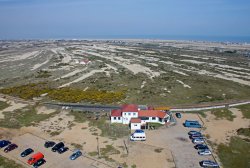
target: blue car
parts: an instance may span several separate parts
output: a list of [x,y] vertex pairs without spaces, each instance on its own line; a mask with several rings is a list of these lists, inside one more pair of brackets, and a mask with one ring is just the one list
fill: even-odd
[[184,124],[182,124],[186,127],[191,128],[201,128],[202,127],[201,124],[200,125],[198,121],[192,121],[186,120]]
[[181,118],[181,113],[176,113],[176,117],[179,118]]
[[34,150],[30,148],[29,148],[25,150],[21,153],[21,157],[25,157],[34,152]]
[[0,143],[0,148],[2,148],[8,146],[10,143],[11,145],[11,142],[7,140],[1,140]]
[[80,150],[76,150],[70,157],[71,160],[75,160],[76,159],[82,155],[82,152]]

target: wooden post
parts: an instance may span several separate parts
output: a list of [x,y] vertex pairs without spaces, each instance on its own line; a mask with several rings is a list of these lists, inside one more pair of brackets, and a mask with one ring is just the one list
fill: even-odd
[[98,156],[100,159],[100,152],[99,141],[99,137],[97,136],[96,138],[97,142],[97,146]]

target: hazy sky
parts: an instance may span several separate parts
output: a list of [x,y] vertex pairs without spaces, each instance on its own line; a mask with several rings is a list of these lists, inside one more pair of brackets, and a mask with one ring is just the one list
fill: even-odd
[[0,0],[0,39],[13,38],[82,38],[89,36],[136,35],[202,35],[225,36],[250,36],[250,0]]

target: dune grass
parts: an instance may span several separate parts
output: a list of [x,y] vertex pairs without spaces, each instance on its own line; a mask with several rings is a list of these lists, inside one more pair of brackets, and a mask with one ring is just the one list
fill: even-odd
[[9,104],[3,101],[0,101],[0,110],[2,110],[10,106],[9,105]]
[[246,105],[237,106],[236,108],[240,109],[242,113],[242,114],[244,117],[245,118],[250,119],[250,104],[246,104]]
[[224,108],[225,109],[215,109],[211,110],[211,114],[215,115],[216,117],[216,119],[226,119],[230,121],[234,121],[232,120],[237,116],[234,116],[232,112],[228,109]]
[[220,159],[220,160],[225,168],[245,168],[250,167],[250,161],[249,163],[250,157],[250,143],[238,137],[231,137],[230,143],[228,145],[224,144],[220,144],[217,149],[218,149],[218,152],[217,152]]
[[25,167],[17,163],[12,160],[6,158],[2,156],[0,158],[0,168],[23,168]]
[[11,128],[20,128],[24,126],[27,126],[34,125],[51,117],[57,114],[58,112],[59,111],[49,114],[37,114],[35,107],[31,106],[9,112],[5,112],[3,113],[5,117],[3,118],[5,119],[0,119],[0,127]]

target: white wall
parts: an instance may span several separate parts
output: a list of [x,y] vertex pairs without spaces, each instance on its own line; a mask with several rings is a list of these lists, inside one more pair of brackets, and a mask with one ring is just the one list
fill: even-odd
[[115,120],[114,118],[116,117],[111,117],[111,123],[124,123],[121,121],[123,121],[121,116],[119,121],[117,116]]
[[139,123],[131,123],[131,130],[141,129],[141,124]]
[[[122,114],[123,120],[123,124],[129,124],[132,117],[133,118],[138,118],[138,112],[124,112]],[[130,115],[128,114],[130,113]],[[135,115],[133,114],[135,113]]]
[[157,118],[156,116],[154,121],[151,116],[150,118],[149,116],[149,120],[141,120],[142,125],[143,124],[146,124],[146,122],[156,123],[165,124],[164,119],[162,119],[162,122],[160,122],[158,116]]

